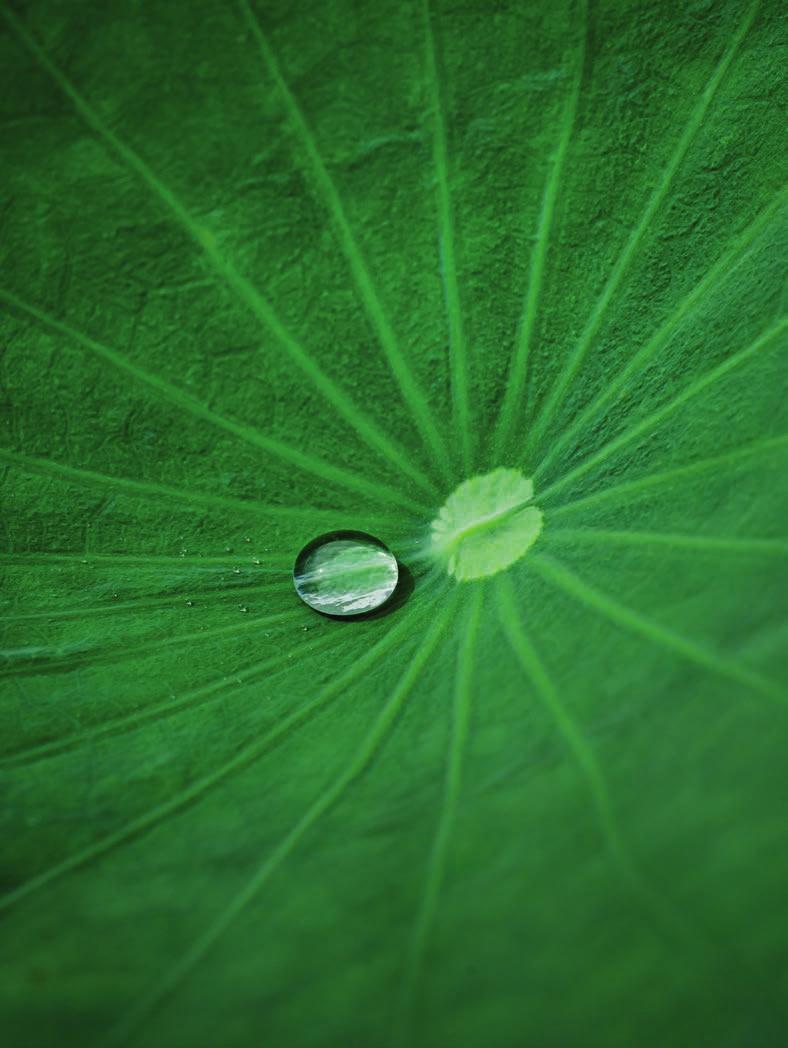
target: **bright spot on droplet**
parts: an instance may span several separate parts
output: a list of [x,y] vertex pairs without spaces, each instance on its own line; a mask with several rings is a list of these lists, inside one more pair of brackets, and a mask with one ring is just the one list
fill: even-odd
[[374,537],[361,532],[339,531],[320,536],[303,548],[296,559],[293,575],[295,589],[301,599],[315,611],[334,616],[350,616],[372,611],[386,602],[395,590],[398,580],[398,567],[396,559],[386,546]]
[[471,478],[462,483],[449,497],[431,526],[431,553],[445,564],[447,572],[459,581],[468,581],[489,576],[505,569],[522,557],[536,540],[542,528],[543,515],[533,503],[533,482],[516,469],[500,468],[487,474]]

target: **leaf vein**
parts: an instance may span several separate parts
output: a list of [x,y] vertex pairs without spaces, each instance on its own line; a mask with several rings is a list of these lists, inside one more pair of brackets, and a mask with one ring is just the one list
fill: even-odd
[[308,831],[340,800],[346,791],[367,769],[388,735],[407,698],[449,622],[454,602],[450,602],[435,619],[405,672],[348,765],[321,793],[285,837],[232,898],[209,926],[120,1021],[111,1033],[107,1045],[125,1044],[166,998],[172,994],[252,901],[272,875],[288,857]]
[[664,203],[677,172],[702,124],[707,111],[755,17],[760,0],[754,0],[747,8],[736,31],[727,46],[693,109],[688,122],[638,222],[617,259],[576,345],[556,379],[532,427],[528,443],[529,451],[533,451],[541,440],[584,360],[612,299],[624,278],[644,239],[648,230]]
[[529,557],[528,563],[550,582],[584,604],[619,626],[680,655],[699,666],[748,687],[766,697],[788,706],[788,696],[778,684],[743,665],[735,659],[725,657],[684,636],[625,605],[585,582],[559,562],[544,555],[535,554]]
[[377,336],[389,366],[422,437],[438,465],[448,476],[450,468],[446,449],[426,399],[409,366],[379,297],[362,252],[348,220],[340,195],[322,157],[316,141],[298,102],[284,77],[279,63],[258,19],[246,0],[238,0],[243,17],[257,45],[268,72],[276,86],[290,122],[300,142],[317,186],[323,197],[337,232],[339,241],[351,271],[368,318]]
[[213,233],[196,220],[176,195],[152,170],[145,161],[112,130],[49,57],[14,13],[4,5],[3,13],[14,31],[42,68],[54,81],[89,127],[99,135],[165,206],[202,250],[205,257],[224,282],[250,312],[272,335],[291,360],[307,377],[319,392],[356,431],[363,440],[429,494],[433,492],[432,483],[411,462],[407,454],[366,416],[352,399],[318,366],[307,351],[286,327],[269,302],[254,286],[220,251]]

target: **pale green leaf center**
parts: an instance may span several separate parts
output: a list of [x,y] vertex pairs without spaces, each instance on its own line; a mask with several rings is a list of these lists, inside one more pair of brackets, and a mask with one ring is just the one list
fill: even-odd
[[431,526],[431,549],[436,558],[445,562],[447,572],[461,582],[482,578],[504,570],[521,558],[534,543],[542,529],[543,515],[533,503],[533,482],[516,469],[500,468],[487,474],[470,478],[462,483],[449,497]]

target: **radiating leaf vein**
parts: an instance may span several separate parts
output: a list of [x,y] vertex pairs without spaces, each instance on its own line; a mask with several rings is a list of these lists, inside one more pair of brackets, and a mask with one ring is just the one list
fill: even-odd
[[184,489],[158,483],[111,475],[74,467],[51,459],[29,456],[10,448],[0,448],[0,461],[5,461],[27,472],[51,475],[80,486],[97,487],[152,501],[156,504],[162,499],[179,501],[185,504],[264,518],[270,523],[272,519],[303,521],[305,519],[330,519],[336,521],[338,511],[273,505],[251,500],[238,499],[193,489]]
[[357,474],[333,465],[318,457],[266,436],[254,428],[224,416],[183,390],[128,359],[121,353],[24,300],[9,290],[0,288],[0,301],[31,318],[44,327],[75,343],[153,392],[185,413],[205,421],[278,459],[321,480],[375,499],[400,505],[417,513],[424,512],[423,504],[382,483],[368,480]]
[[603,839],[618,870],[630,890],[665,932],[682,942],[692,941],[694,937],[670,900],[649,882],[637,865],[621,833],[608,786],[596,755],[578,725],[565,707],[553,682],[524,628],[509,577],[505,574],[497,576],[496,585],[501,627],[516,658],[532,684],[537,696],[549,715],[587,786]]
[[788,434],[771,437],[750,443],[719,455],[697,460],[688,464],[636,477],[632,480],[608,486],[602,490],[549,509],[549,521],[609,502],[618,503],[631,496],[636,496],[655,488],[673,485],[689,479],[695,479],[706,473],[725,470],[753,458],[767,462],[788,450]]
[[117,1024],[107,1042],[108,1046],[126,1043],[164,1000],[172,994],[258,894],[271,876],[294,850],[308,831],[340,800],[349,786],[365,772],[389,733],[405,702],[447,627],[454,612],[454,600],[449,600],[438,614],[405,672],[369,731],[343,771],[327,786],[279,844],[222,910],[209,926]]
[[660,211],[682,162],[702,125],[707,111],[755,17],[760,0],[754,0],[747,7],[736,31],[733,35],[693,109],[688,122],[637,224],[630,235],[611,272],[574,349],[568,356],[551,389],[529,433],[528,447],[531,452],[536,449],[564,399],[568,389],[582,364],[610,304],[638,251],[650,226]]
[[415,483],[431,494],[434,488],[428,478],[415,467],[407,453],[373,423],[350,398],[315,362],[307,351],[284,325],[269,302],[234,266],[220,251],[214,235],[197,221],[174,193],[152,170],[145,161],[112,130],[49,57],[14,13],[4,5],[2,10],[8,22],[39,64],[53,80],[85,121],[138,176],[195,241],[217,273],[242,303],[273,337],[293,362],[308,378],[319,392],[354,429],[367,444],[392,463]]
[[556,203],[560,191],[565,159],[573,133],[585,62],[587,29],[587,0],[581,0],[578,32],[579,42],[573,60],[573,72],[559,127],[558,141],[544,190],[534,246],[532,252],[523,312],[519,322],[514,356],[508,371],[505,393],[492,441],[493,458],[496,462],[504,454],[514,421],[521,413],[523,396],[527,381],[531,341],[538,310],[545,263],[549,247]]
[[339,193],[322,157],[314,136],[304,115],[283,74],[276,56],[247,0],[238,0],[245,21],[259,49],[268,72],[276,86],[292,126],[301,144],[315,183],[324,199],[335,226],[341,246],[347,260],[369,320],[377,335],[393,375],[425,443],[446,476],[450,476],[450,465],[444,441],[439,431],[426,398],[411,370],[384,309],[360,247],[350,225]]
[[131,658],[148,657],[172,647],[182,647],[194,642],[202,642],[225,636],[235,637],[249,629],[298,622],[303,615],[303,606],[296,607],[264,616],[235,615],[232,622],[181,634],[166,635],[155,640],[132,643],[126,640],[104,647],[77,641],[73,641],[59,647],[45,648],[39,646],[0,651],[0,660],[5,659],[8,664],[0,668],[0,677],[36,676],[73,671],[82,667],[91,667],[108,662],[121,662]]
[[473,449],[473,431],[469,407],[468,366],[463,316],[457,270],[455,235],[455,221],[451,196],[446,121],[433,20],[429,0],[423,0],[423,16],[425,35],[425,65],[433,127],[433,162],[436,182],[442,281],[448,321],[450,370],[454,429],[461,448],[461,457],[465,473],[469,471]]
[[733,354],[720,364],[704,374],[660,407],[632,425],[584,460],[576,467],[568,471],[541,493],[541,500],[548,500],[558,491],[573,483],[633,442],[638,441],[690,400],[727,376],[732,371],[748,362],[782,334],[788,326],[788,318],[782,318],[746,347]]
[[752,689],[767,697],[788,705],[788,696],[778,684],[743,665],[735,659],[723,656],[643,615],[585,582],[559,562],[542,554],[531,554],[527,562],[528,566],[536,569],[542,576],[567,593],[621,627],[680,655],[697,665]]
[[697,535],[652,531],[622,530],[595,528],[578,529],[551,529],[546,537],[549,541],[611,545],[657,546],[694,552],[728,553],[749,556],[788,557],[788,542],[778,539]]
[[254,739],[240,748],[234,756],[219,767],[128,822],[117,830],[80,849],[70,856],[53,864],[0,898],[0,911],[11,907],[57,880],[83,867],[151,829],[171,816],[190,806],[218,785],[265,753],[275,743],[284,738],[313,715],[327,702],[348,687],[395,645],[403,643],[413,627],[413,620],[405,619],[370,648],[367,652],[299,709],[278,721],[270,731]]
[[421,903],[411,943],[404,983],[403,1000],[403,1028],[408,1031],[413,1018],[412,1013],[424,963],[425,954],[437,910],[444,877],[447,855],[459,804],[463,763],[468,737],[472,697],[472,679],[477,636],[484,591],[482,586],[476,586],[470,600],[463,628],[458,639],[451,735],[446,767],[443,802],[427,866]]
[[[198,706],[202,708],[209,702],[221,699],[228,690],[255,682],[262,675],[268,676],[276,667],[289,664],[294,654],[288,649],[265,659],[255,661],[242,669],[228,671],[210,682],[191,689],[160,702],[155,702],[129,714],[109,718],[102,723],[82,731],[0,755],[0,767],[14,767],[53,758],[96,743],[104,739],[135,731],[154,721],[192,710]],[[310,658],[329,647],[336,654],[340,644],[335,634],[329,634],[298,646],[298,659]]]
[[670,313],[657,330],[629,360],[616,376],[607,380],[605,386],[596,398],[572,420],[555,439],[537,465],[534,476],[541,476],[568,444],[595,419],[607,404],[611,403],[626,386],[645,371],[646,367],[671,340],[683,322],[723,284],[749,256],[758,237],[768,228],[771,221],[780,211],[788,198],[788,191],[783,190],[733,241],[730,246],[694,287]]

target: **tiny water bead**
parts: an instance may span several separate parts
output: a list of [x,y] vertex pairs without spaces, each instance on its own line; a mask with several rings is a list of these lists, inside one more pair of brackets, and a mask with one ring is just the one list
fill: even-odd
[[346,616],[357,615],[377,609],[387,601],[397,587],[399,572],[396,558],[381,541],[368,534],[354,531],[336,531],[318,537],[305,546],[298,555],[293,572],[294,586],[300,598],[314,610],[331,616]]
[[533,503],[533,482],[516,469],[500,468],[489,473],[465,480],[449,497],[431,526],[431,551],[434,558],[443,562],[448,573],[461,582],[487,577],[505,569],[522,557],[537,539],[542,529],[543,515]]

